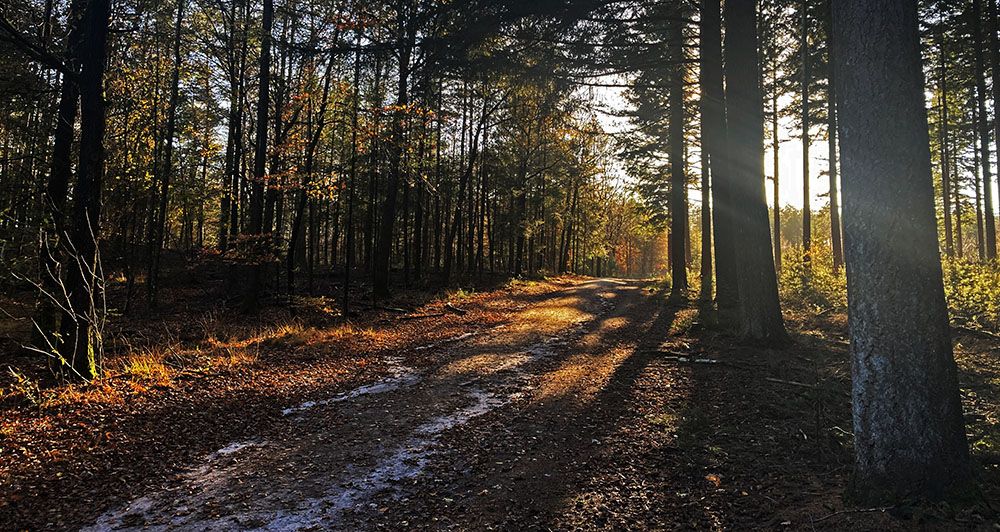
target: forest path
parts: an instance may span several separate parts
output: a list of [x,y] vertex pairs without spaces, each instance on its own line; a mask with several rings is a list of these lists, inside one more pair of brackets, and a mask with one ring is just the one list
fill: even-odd
[[[524,307],[506,324],[401,352],[389,360],[391,371],[382,380],[321,400],[286,409],[271,437],[234,443],[214,452],[166,487],[103,515],[90,529],[195,530],[273,530],[432,527],[478,528],[533,523],[583,506],[572,501],[572,489],[588,479],[587,457],[601,452],[602,440],[621,428],[616,422],[630,406],[625,396],[635,377],[634,356],[658,347],[665,340],[675,314],[642,283],[600,279],[569,287]],[[407,364],[407,357],[429,350],[440,351],[440,363],[420,371]]]

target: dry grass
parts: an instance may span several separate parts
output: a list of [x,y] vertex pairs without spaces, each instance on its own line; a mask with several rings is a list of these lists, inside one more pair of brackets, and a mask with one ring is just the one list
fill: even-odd
[[213,367],[226,369],[230,370],[255,365],[259,359],[259,349],[251,348],[222,348],[220,353],[211,359],[211,363]]
[[88,384],[68,385],[46,390],[41,408],[56,408],[64,406],[74,406],[90,404],[123,404],[125,395],[122,390],[113,386],[106,380],[99,380]]
[[171,385],[176,370],[168,366],[164,361],[170,354],[167,350],[152,348],[130,354],[124,359],[122,373],[132,379],[142,382],[165,386]]

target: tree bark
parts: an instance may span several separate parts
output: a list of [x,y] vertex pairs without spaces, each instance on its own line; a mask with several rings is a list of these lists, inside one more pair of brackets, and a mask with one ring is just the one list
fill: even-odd
[[976,206],[975,210],[977,230],[977,249],[979,261],[984,261],[986,258],[984,225],[982,203],[983,205],[980,168],[979,157],[980,149],[979,144],[981,140],[977,126],[978,122],[978,107],[976,103],[973,103],[971,112],[973,128],[973,151],[974,155],[973,172]]
[[[80,96],[78,79],[73,78],[79,74],[80,35],[82,31],[82,17],[85,9],[84,0],[73,0],[70,5],[67,21],[68,28],[64,61],[68,69],[74,76],[63,75],[53,137],[51,167],[43,198],[43,230],[39,251],[40,283],[50,295],[58,293],[58,263],[65,251],[64,244],[68,237],[66,225],[66,205],[72,173],[72,149]],[[57,333],[57,317],[60,313],[49,296],[39,295],[39,301],[35,319],[34,343],[45,348],[58,347],[60,342]]]
[[707,147],[711,167],[714,241],[716,274],[716,301],[720,319],[725,325],[735,322],[739,296],[735,249],[735,229],[733,189],[734,185],[725,158],[725,96],[723,88],[721,20],[720,0],[701,0],[701,33],[704,68],[702,92],[705,99],[706,127],[703,133],[703,145]]
[[684,24],[681,20],[681,10],[676,8],[669,27],[670,79],[668,139],[670,163],[670,216],[671,298],[684,298],[688,287],[685,241],[688,222],[688,214],[686,198],[686,189],[687,185],[684,130],[685,124],[684,91],[684,39],[683,34]]
[[[982,7],[981,0],[972,0],[972,12],[970,17],[972,28],[974,55],[976,92],[978,109],[980,138],[980,160],[982,171],[983,193],[984,199],[986,259],[993,260],[997,258],[996,232],[996,225],[993,207],[993,180],[990,162],[990,133],[985,101],[986,97],[985,70],[985,64],[982,50],[987,44],[982,37]],[[993,52],[996,46],[991,46],[991,64],[994,79],[1000,79],[1000,60]],[[994,100],[1000,95],[1000,88],[994,83]],[[990,44],[994,43],[992,38]]]
[[272,32],[274,9],[273,0],[264,0],[261,34],[261,50],[259,58],[259,79],[255,142],[253,162],[253,179],[250,185],[248,232],[245,243],[251,263],[247,265],[247,276],[241,309],[245,313],[257,312],[258,308],[263,274],[263,265],[259,263],[263,254],[262,248],[266,243],[263,232],[265,191],[264,186],[267,149],[267,130],[270,102],[270,73]]
[[832,65],[835,59],[836,43],[832,37],[831,16],[830,10],[835,0],[827,0],[826,5],[827,10],[826,15],[828,39],[828,120],[827,127],[828,133],[829,189],[830,205],[831,239],[834,272],[839,272],[843,266],[843,254],[842,229],[840,212],[838,162],[838,128],[836,96],[835,75]]
[[390,167],[387,194],[383,204],[379,235],[373,259],[373,292],[376,297],[389,297],[389,275],[393,232],[396,216],[398,192],[401,174],[405,139],[405,114],[409,101],[409,82],[410,64],[415,26],[408,21],[406,6],[407,2],[400,0],[397,4],[399,71],[396,101],[397,110],[394,114],[392,126],[393,138],[390,150]]
[[736,195],[736,246],[740,311],[740,334],[744,339],[779,346],[787,341],[778,297],[776,273],[773,260],[764,183],[763,160],[763,139],[764,125],[757,38],[756,0],[728,0],[725,7],[726,35],[725,47],[726,113],[729,160],[728,169],[732,174]]
[[80,52],[80,155],[73,195],[74,199],[70,245],[71,252],[67,260],[67,273],[66,288],[73,319],[63,319],[61,329],[64,342],[60,347],[60,355],[71,364],[77,376],[89,381],[97,376],[100,368],[101,339],[94,329],[96,318],[95,302],[101,295],[103,282],[98,255],[98,245],[100,237],[101,200],[104,172],[104,138],[106,123],[103,91],[110,6],[109,0],[90,0],[83,15]]
[[811,64],[808,37],[809,24],[808,17],[808,0],[801,0],[801,13],[800,40],[802,67],[801,92],[801,112],[802,132],[801,136],[802,148],[803,180],[803,209],[802,213],[803,233],[802,237],[803,253],[802,259],[804,267],[808,270],[811,265],[811,242],[812,238],[811,221],[810,164],[809,150],[811,142],[810,131],[810,90]]
[[854,494],[862,501],[881,504],[899,497],[941,497],[966,484],[969,478],[968,454],[945,303],[934,210],[933,189],[916,0],[838,0],[834,6],[834,36],[839,45],[835,64],[842,136],[846,268],[848,272],[849,320],[851,338],[855,451]]

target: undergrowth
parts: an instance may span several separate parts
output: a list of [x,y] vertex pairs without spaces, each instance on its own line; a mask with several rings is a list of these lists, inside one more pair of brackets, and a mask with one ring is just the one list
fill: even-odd
[[[950,317],[953,324],[979,330],[997,332],[1000,328],[1000,264],[993,262],[976,262],[960,259],[945,259],[942,263],[944,286]],[[847,310],[846,276],[844,270],[834,271],[832,264],[832,255],[828,247],[814,249],[811,265],[807,268],[802,260],[800,248],[789,248],[783,253],[782,268],[779,274],[779,289],[782,302],[787,308],[822,313],[832,311],[840,312]]]

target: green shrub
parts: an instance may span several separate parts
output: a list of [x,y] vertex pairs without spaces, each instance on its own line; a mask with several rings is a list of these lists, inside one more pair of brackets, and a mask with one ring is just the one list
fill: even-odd
[[943,262],[945,291],[952,323],[964,326],[994,331],[1000,328],[1000,266],[996,263],[980,263],[957,259],[950,259]]
[[784,250],[782,256],[782,268],[779,274],[779,291],[783,304],[791,308],[821,312],[832,310],[846,310],[847,305],[846,288],[846,277],[842,267],[838,273],[833,270],[832,251],[825,246],[813,248],[810,268],[806,268],[800,247],[791,247]]
[[[950,318],[954,324],[972,328],[993,331],[1000,330],[1000,263],[982,263],[956,259],[947,260],[943,261],[943,277]],[[801,248],[795,247],[785,249],[782,260],[782,268],[779,274],[779,290],[783,305],[787,308],[817,312],[847,310],[846,277],[842,268],[840,272],[833,272],[831,251],[824,246],[814,248],[811,268],[807,271],[801,258]]]

